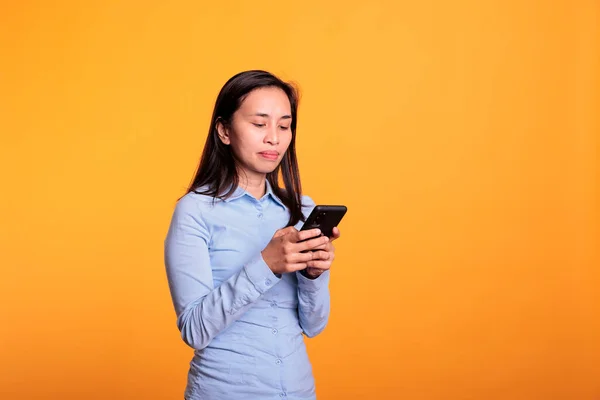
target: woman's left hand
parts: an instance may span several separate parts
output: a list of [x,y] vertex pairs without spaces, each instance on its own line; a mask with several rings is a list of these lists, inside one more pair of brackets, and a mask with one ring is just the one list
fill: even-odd
[[323,258],[317,258],[307,262],[307,268],[303,272],[304,275],[311,279],[314,279],[321,275],[324,272],[330,269],[332,263],[335,257],[335,248],[332,242],[340,237],[341,234],[339,229],[335,226],[333,229],[333,235],[327,243],[321,246],[316,247],[312,250],[324,250],[327,252],[323,253]]

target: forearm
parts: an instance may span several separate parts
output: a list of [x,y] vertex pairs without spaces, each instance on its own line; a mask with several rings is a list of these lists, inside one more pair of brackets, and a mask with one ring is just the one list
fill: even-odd
[[326,271],[318,277],[313,279],[306,277],[299,272],[297,273],[298,285],[298,311],[300,324],[306,336],[313,337],[322,332],[325,328],[329,319],[330,309],[330,299],[329,284],[330,272]]
[[[213,338],[228,327],[247,311],[260,297],[266,291],[279,281],[264,262],[259,256],[246,265],[237,273],[217,287],[188,305],[178,317],[177,324],[183,340],[192,348],[201,349],[207,346]],[[176,296],[178,293],[178,288],[174,286],[173,290]]]

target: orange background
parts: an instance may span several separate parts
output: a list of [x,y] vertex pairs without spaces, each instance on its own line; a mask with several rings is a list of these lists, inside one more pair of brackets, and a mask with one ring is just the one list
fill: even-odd
[[299,115],[298,148],[305,192],[321,203],[347,204],[331,285],[333,314],[326,332],[308,342],[321,399],[560,399],[577,400],[600,399],[600,278],[598,254],[598,171],[600,88],[600,4],[596,1],[479,1],[268,2],[186,2],[108,1],[2,2],[0,13],[0,166],[1,170],[0,399],[180,399],[192,351],[179,339],[163,266],[163,242],[175,201],[189,183],[201,153],[216,93],[230,76],[244,69],[263,68],[299,83],[303,92]]

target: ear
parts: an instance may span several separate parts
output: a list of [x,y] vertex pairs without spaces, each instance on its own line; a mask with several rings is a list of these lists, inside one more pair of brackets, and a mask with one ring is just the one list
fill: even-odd
[[230,145],[231,142],[230,139],[229,131],[228,130],[223,123],[222,120],[218,120],[216,124],[216,128],[220,139],[225,145]]

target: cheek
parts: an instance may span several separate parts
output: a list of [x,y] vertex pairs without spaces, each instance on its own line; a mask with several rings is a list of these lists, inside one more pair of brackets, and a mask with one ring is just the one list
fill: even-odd
[[239,142],[235,142],[235,143],[232,141],[231,147],[233,151],[237,158],[241,159],[245,159],[248,158],[248,151],[244,143]]
[[288,148],[290,144],[292,139],[292,136],[291,131],[289,134],[283,135],[281,137],[280,142],[282,146],[286,149]]
[[234,152],[238,158],[243,159],[247,159],[252,158],[255,153],[260,150],[260,143],[255,140],[252,140],[252,138],[244,137],[245,138],[236,137],[236,139],[232,138],[231,147]]
[[231,147],[237,154],[244,151],[247,146],[246,142],[247,134],[246,132],[240,130],[234,125],[233,131],[230,135]]

